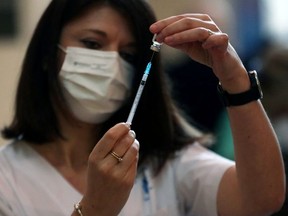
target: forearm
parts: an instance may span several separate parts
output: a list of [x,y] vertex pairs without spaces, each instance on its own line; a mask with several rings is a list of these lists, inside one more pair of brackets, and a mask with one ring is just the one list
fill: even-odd
[[276,136],[266,115],[259,100],[242,106],[229,107],[228,110],[235,148],[235,155],[237,175],[238,183],[244,199],[242,200],[262,206],[266,204],[268,209],[270,204],[272,208],[282,203],[285,189],[285,181],[284,168],[281,153]]

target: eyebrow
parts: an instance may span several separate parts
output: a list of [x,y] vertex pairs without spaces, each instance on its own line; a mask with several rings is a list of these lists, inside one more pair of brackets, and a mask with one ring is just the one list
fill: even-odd
[[96,29],[86,29],[83,31],[91,32],[95,34],[97,34],[103,37],[107,37],[107,36],[106,32]]

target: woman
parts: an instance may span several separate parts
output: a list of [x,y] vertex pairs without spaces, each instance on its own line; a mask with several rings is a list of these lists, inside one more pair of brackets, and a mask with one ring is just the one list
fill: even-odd
[[[3,136],[15,140],[2,149],[0,159],[0,211],[2,215],[69,215],[73,211],[72,215],[233,215],[266,215],[280,208],[284,198],[284,179],[282,159],[276,138],[259,101],[256,98],[240,106],[232,106],[228,108],[234,137],[236,156],[236,164],[212,153],[199,144],[203,139],[201,133],[187,123],[174,105],[167,91],[164,75],[160,68],[159,56],[155,55],[151,72],[135,117],[132,126],[137,135],[137,140],[129,125],[123,123],[128,115],[145,67],[151,56],[150,48],[152,35],[157,33],[157,41],[186,52],[191,58],[211,67],[226,91],[232,94],[248,90],[250,86],[248,75],[237,55],[228,42],[228,38],[207,15],[189,14],[171,17],[157,22],[145,1],[135,0],[73,0],[59,1],[53,0],[40,20],[30,44],[24,62],[16,100],[16,112],[12,124],[3,131]],[[138,139],[141,144],[140,151]]]

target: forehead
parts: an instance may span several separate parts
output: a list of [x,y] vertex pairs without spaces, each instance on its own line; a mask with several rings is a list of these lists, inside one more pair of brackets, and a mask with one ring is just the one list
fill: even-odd
[[132,31],[131,23],[118,11],[114,8],[108,5],[92,5],[85,9],[76,17],[66,24],[63,29],[68,30],[74,31],[84,29],[95,29],[102,30],[109,33],[118,35],[121,34],[131,40],[133,38]]

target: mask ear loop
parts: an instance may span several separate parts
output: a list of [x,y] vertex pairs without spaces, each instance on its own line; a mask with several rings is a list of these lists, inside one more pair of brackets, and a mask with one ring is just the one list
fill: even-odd
[[57,45],[59,49],[65,53],[67,53],[66,50],[62,45],[59,44]]

